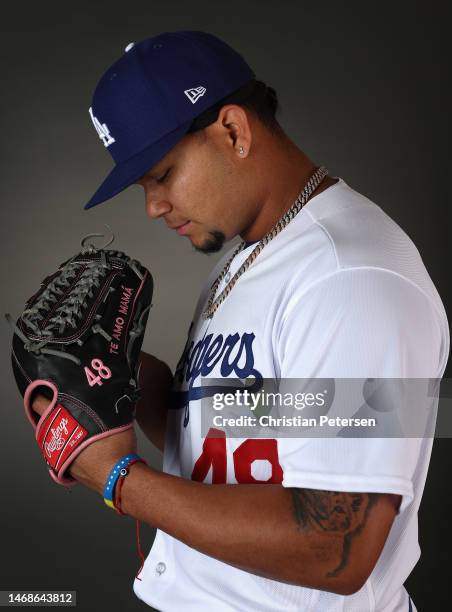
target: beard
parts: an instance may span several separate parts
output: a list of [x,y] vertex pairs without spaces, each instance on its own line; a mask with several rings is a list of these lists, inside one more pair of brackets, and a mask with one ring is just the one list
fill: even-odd
[[226,240],[225,235],[220,231],[213,230],[209,232],[209,237],[204,241],[202,245],[198,246],[194,245],[195,250],[202,253],[207,254],[215,253],[221,250]]

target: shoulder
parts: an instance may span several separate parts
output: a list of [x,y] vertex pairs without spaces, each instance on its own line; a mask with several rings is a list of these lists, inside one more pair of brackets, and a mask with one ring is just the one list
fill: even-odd
[[293,237],[286,247],[292,250],[291,259],[297,263],[282,291],[274,332],[282,358],[291,344],[299,351],[307,348],[319,354],[328,347],[329,357],[322,360],[329,362],[334,353],[336,365],[344,361],[344,356],[358,355],[365,363],[372,354],[382,362],[397,358],[398,364],[388,370],[392,372],[441,372],[446,363],[449,347],[449,334],[447,318],[442,302],[415,245],[403,229],[378,206],[367,198],[350,188],[342,181],[309,202],[303,211],[312,223],[303,222],[306,228],[297,234],[292,227]]
[[[417,291],[430,301],[440,317],[445,318],[443,305],[415,244],[402,228],[379,206],[350,187],[341,178],[338,183],[307,203],[303,211],[306,218],[292,228],[292,240],[287,241],[287,249],[293,251],[289,257],[297,263],[287,288],[300,294],[322,284],[325,289],[329,278],[332,284],[338,279],[345,287],[353,287],[355,279],[367,278],[377,286],[396,286],[410,294]],[[307,259],[309,266],[302,264]]]
[[449,336],[447,319],[441,315],[432,299],[411,281],[389,270],[362,267],[342,269],[324,278],[305,291],[293,291],[280,318],[276,322],[276,334],[281,359],[288,358],[292,361],[294,355],[303,353],[310,362],[315,362],[319,368],[347,376],[358,376],[358,372],[374,376],[441,376],[445,366],[449,349]]
[[311,220],[310,231],[318,236],[318,240],[323,242],[324,248],[333,252],[336,270],[357,267],[376,267],[390,270],[409,277],[414,281],[420,281],[427,274],[418,250],[413,242],[403,229],[377,204],[352,188],[341,178],[337,183],[307,203],[303,211]]

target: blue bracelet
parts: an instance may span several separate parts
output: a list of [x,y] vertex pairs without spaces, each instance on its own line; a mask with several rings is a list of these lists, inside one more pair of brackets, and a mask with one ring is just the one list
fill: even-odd
[[[130,462],[137,460],[141,460],[141,457],[135,453],[130,453],[121,458],[115,465],[112,469],[107,479],[104,489],[103,495],[105,504],[111,508],[115,510],[114,499],[114,494],[115,486],[118,480],[121,475],[122,470],[126,470]],[[124,475],[127,473],[126,471]]]

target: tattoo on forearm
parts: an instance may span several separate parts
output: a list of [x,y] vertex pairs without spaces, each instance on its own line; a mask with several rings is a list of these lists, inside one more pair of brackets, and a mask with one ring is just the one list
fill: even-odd
[[380,494],[374,493],[365,494],[359,493],[351,493],[291,488],[295,519],[299,528],[303,530],[314,530],[337,535],[340,542],[340,553],[341,559],[339,565],[327,574],[328,577],[335,577],[346,567],[349,557],[351,542],[363,529],[367,521],[370,510],[375,504]]

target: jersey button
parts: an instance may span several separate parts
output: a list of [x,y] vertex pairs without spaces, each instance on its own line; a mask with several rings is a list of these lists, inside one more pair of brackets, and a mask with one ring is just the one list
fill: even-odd
[[166,570],[166,564],[162,562],[159,562],[156,566],[155,570],[158,575],[161,576]]

